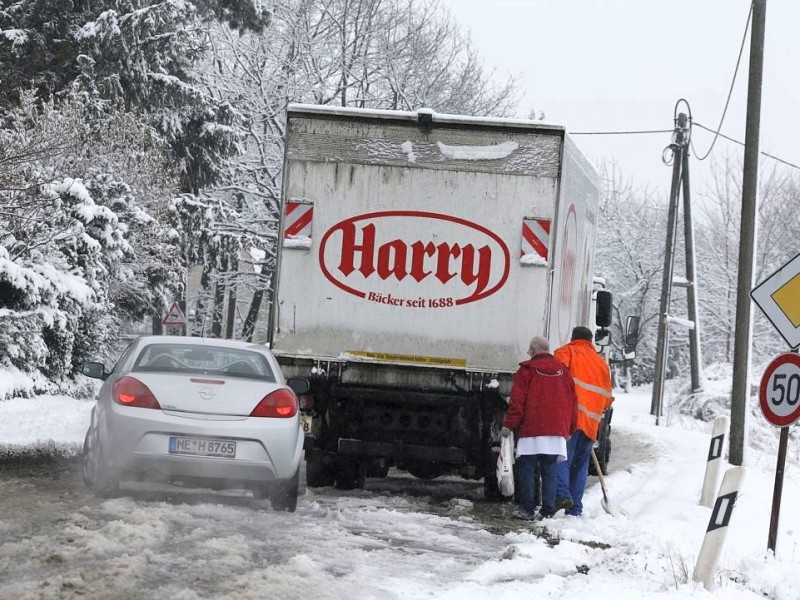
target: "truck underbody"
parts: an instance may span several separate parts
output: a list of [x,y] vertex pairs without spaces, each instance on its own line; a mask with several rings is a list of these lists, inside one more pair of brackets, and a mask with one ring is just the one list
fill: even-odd
[[501,425],[507,402],[502,398],[509,393],[512,374],[414,365],[385,364],[356,361],[278,356],[286,376],[309,376],[312,388],[308,397],[301,399],[302,410],[311,421],[305,444],[308,486],[315,487],[334,484],[343,489],[363,486],[365,478],[385,476],[391,466],[406,471],[417,477],[429,479],[448,474],[474,479],[485,478],[487,496],[497,496],[497,487],[494,478]]

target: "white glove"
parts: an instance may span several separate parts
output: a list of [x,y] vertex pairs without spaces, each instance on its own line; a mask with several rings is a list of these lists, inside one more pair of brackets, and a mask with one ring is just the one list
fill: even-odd
[[512,431],[506,427],[504,425],[501,429],[500,433],[501,437],[511,437],[512,435]]

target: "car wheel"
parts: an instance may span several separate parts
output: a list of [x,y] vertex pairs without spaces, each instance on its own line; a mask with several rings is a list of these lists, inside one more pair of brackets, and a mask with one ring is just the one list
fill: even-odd
[[261,486],[256,486],[252,488],[252,493],[254,498],[259,499],[266,499],[271,497],[271,488],[267,486],[259,485]]
[[91,442],[90,431],[87,431],[83,445],[82,460],[82,478],[84,483],[87,487],[91,488],[93,484],[94,470],[93,464],[91,460]]
[[90,429],[86,437],[84,444],[84,451],[82,475],[84,481],[90,488],[97,497],[107,497],[118,490],[119,482],[113,475],[109,467],[103,458],[102,454],[102,450],[98,435],[95,429]]
[[289,480],[285,481],[276,482],[270,494],[270,500],[272,508],[279,511],[294,512],[296,509],[299,490],[299,466],[295,473]]

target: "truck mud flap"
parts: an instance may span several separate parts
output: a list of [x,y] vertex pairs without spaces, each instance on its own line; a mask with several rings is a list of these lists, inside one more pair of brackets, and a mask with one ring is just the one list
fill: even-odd
[[416,460],[434,461],[449,464],[466,464],[467,455],[464,449],[453,447],[437,447],[381,442],[367,442],[355,439],[339,438],[338,443],[338,453],[344,455],[363,457],[384,457],[391,458],[397,462]]

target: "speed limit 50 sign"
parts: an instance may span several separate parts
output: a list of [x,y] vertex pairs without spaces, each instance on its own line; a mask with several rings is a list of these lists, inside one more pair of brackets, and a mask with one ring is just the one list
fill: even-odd
[[769,364],[762,377],[759,392],[759,398],[761,409],[767,421],[778,427],[787,427],[800,418],[800,355],[792,353],[786,353],[778,356]]

